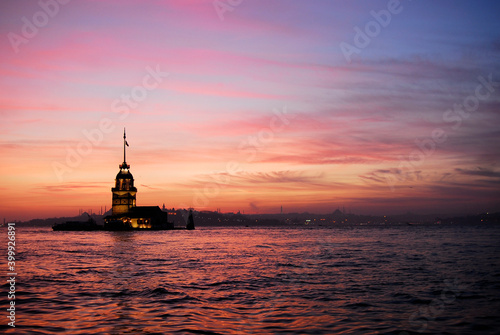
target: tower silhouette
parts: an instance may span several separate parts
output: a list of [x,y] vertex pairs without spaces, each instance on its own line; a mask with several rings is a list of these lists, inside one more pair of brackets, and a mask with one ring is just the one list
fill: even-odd
[[115,187],[112,188],[112,215],[123,214],[128,212],[131,208],[136,206],[136,196],[137,190],[134,186],[134,179],[130,171],[130,166],[126,162],[126,146],[128,146],[126,139],[126,133],[124,127],[124,133],[123,137],[124,141],[123,145],[124,147],[124,159],[123,163],[119,166],[120,170],[117,175],[115,181]]

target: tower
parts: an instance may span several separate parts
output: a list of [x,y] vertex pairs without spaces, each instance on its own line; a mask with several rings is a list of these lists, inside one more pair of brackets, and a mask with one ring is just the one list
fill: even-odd
[[128,145],[126,138],[125,128],[123,137],[124,141],[123,145],[124,155],[124,159],[123,163],[119,166],[120,170],[116,176],[115,185],[112,189],[112,215],[123,214],[128,212],[131,208],[136,206],[136,196],[137,190],[134,186],[134,180],[132,175],[130,172],[130,166],[126,162],[126,147]]

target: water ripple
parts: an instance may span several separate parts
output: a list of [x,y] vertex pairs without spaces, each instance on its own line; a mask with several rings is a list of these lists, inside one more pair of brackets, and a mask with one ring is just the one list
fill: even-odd
[[[60,234],[41,229],[26,229],[21,232],[19,271],[16,302],[19,306],[16,330],[2,327],[4,333],[31,334],[364,334],[433,334],[437,333],[490,334],[500,328],[500,247],[496,238],[500,235],[500,227],[432,226],[425,229],[417,227],[369,228],[310,228],[305,229],[251,228],[204,229],[195,231],[90,233],[68,232]],[[0,288],[7,292],[10,285],[3,283]]]

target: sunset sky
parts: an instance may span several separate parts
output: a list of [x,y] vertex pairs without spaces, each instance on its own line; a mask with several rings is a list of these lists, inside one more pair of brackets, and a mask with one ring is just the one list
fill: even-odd
[[499,1],[348,1],[248,0],[82,1],[52,0],[28,1],[8,0],[0,3],[0,166],[1,180],[0,217],[8,220],[77,215],[80,209],[98,211],[111,205],[111,188],[123,157],[123,127],[127,128],[127,161],[135,178],[138,205],[160,205],[252,213],[296,212],[329,213],[342,206],[357,214],[428,213],[458,214],[500,210],[500,44]]

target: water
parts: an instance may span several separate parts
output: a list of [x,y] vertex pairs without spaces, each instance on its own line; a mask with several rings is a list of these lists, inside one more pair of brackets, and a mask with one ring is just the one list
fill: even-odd
[[[16,232],[17,251],[16,328],[6,327],[6,311],[0,312],[3,332],[19,334],[367,334],[500,334],[500,226],[459,226],[431,226],[311,228],[202,228],[192,231],[86,232],[53,232],[46,228],[18,228]],[[8,285],[3,285],[3,306],[6,307]],[[1,245],[6,245],[6,230],[2,230]]]

